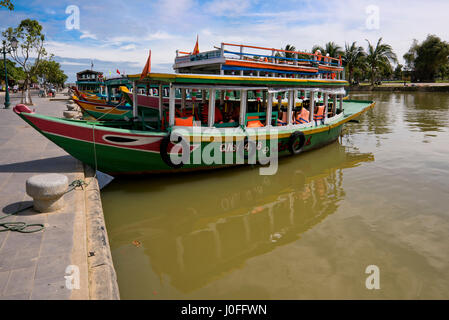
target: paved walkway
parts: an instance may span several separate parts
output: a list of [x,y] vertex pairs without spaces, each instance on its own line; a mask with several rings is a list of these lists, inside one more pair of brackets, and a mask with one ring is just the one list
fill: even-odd
[[[0,232],[0,299],[89,299],[87,251],[86,246],[86,232],[85,195],[83,190],[76,190],[65,195],[66,208],[54,213],[44,214],[35,212],[31,209],[23,212],[18,215],[1,220],[3,222],[16,220],[31,223],[44,223],[46,227],[44,231],[28,234],[13,232]],[[82,164],[45,138],[21,119],[12,111],[12,107],[18,103],[18,95],[12,95],[11,108],[4,110],[4,93],[0,98],[0,217],[31,204],[31,198],[25,194],[25,180],[33,175],[44,173],[60,173],[68,176],[69,181],[85,178]],[[34,107],[39,113],[61,117],[66,108],[65,102],[33,97]],[[66,268],[70,265],[78,266],[80,273],[80,289],[66,289]]]

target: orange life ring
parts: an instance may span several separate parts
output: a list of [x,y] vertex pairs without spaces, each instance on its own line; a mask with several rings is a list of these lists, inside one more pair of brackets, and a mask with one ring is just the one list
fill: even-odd
[[331,77],[333,81],[336,77],[336,73],[332,73],[331,76]]

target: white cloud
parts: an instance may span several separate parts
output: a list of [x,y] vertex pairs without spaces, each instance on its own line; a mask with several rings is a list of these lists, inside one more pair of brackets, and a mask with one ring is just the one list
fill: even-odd
[[134,44],[131,44],[121,47],[122,50],[132,50],[136,49],[136,45]]
[[218,16],[232,16],[239,15],[245,13],[249,9],[251,2],[250,0],[225,0],[227,1],[219,0],[215,0],[210,2],[205,5],[205,11],[211,14]]
[[61,65],[66,65],[81,66],[85,66],[89,65],[90,67],[90,64],[78,62],[70,61],[64,61],[66,60],[59,62]]
[[81,33],[80,39],[84,39],[88,38],[92,39],[97,40],[97,39],[96,35],[93,34],[86,30],[85,31],[81,31],[82,35]]
[[[98,16],[98,9],[106,6],[100,2],[94,7],[82,7],[82,25],[87,29],[81,32],[80,41],[69,39],[49,42],[47,48],[49,52],[65,58],[84,59],[101,59],[111,61],[131,63],[140,68],[144,66],[148,53],[148,49],[152,49],[152,62],[170,73],[176,50],[192,51],[198,33],[200,50],[210,50],[222,42],[243,43],[262,46],[279,48],[291,43],[299,50],[311,50],[313,45],[333,41],[344,47],[345,42],[357,41],[359,45],[366,47],[366,38],[375,43],[379,37],[383,37],[384,41],[392,45],[400,60],[416,37],[420,42],[431,32],[449,41],[449,37],[445,31],[449,29],[449,21],[446,17],[449,10],[449,0],[431,0],[424,2],[416,0],[399,1],[383,0],[351,0],[341,1],[333,0],[264,2],[255,0],[214,0],[204,3],[197,0],[160,0],[137,5],[113,1],[109,6],[112,10],[102,16]],[[380,30],[367,30],[365,24],[367,16],[365,10],[367,6],[375,3],[380,9]],[[0,11],[0,20],[6,16]],[[128,24],[131,17],[135,23]],[[98,40],[93,43],[90,39]]]

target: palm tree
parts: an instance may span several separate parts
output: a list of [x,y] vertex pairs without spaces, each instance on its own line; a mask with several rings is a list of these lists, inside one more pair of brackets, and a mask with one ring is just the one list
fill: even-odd
[[325,52],[327,55],[328,53],[330,57],[337,58],[342,55],[343,52],[341,47],[335,43],[333,42],[328,42],[325,46]]
[[371,85],[374,86],[375,78],[380,69],[384,69],[393,62],[397,62],[397,58],[391,46],[387,44],[381,44],[382,38],[379,38],[375,48],[367,39],[368,44],[368,48],[367,52],[366,59],[371,71]]
[[312,51],[314,53],[318,50],[320,51],[322,55],[326,55],[329,54],[329,56],[335,58],[339,58],[339,56],[343,54],[342,49],[340,46],[333,42],[329,42],[325,44],[325,47],[322,47],[318,45],[313,46]]
[[363,47],[359,46],[356,45],[356,42],[354,42],[350,45],[347,43],[345,43],[345,51],[342,56],[343,63],[347,69],[348,71],[349,79],[348,79],[350,84],[352,84],[353,80],[354,69],[357,67],[362,67],[362,66],[364,62],[365,53]]
[[[287,44],[283,50],[288,51],[296,51],[296,50],[295,46],[288,44]],[[286,58],[294,58],[294,54],[289,52],[284,52],[283,55]]]
[[314,45],[312,48],[312,53],[316,53],[314,52],[319,51],[321,52],[321,54],[325,55],[325,49],[322,47],[318,45]]

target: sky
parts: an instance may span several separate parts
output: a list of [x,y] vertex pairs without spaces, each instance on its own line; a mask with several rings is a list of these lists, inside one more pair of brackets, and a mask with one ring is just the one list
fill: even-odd
[[[384,42],[392,46],[401,63],[413,40],[423,41],[428,34],[435,34],[445,41],[449,40],[448,0],[382,0],[378,1],[352,0],[301,0],[285,0],[273,1],[251,0],[120,0],[88,0],[76,1],[54,0],[31,0],[23,1],[13,0],[15,11],[0,8],[0,31],[17,26],[21,20],[28,18],[39,20],[46,36],[46,48],[61,65],[71,82],[75,82],[76,72],[91,68],[91,60],[95,70],[104,72],[106,76],[115,76],[117,68],[121,73],[132,74],[141,73],[151,49],[152,72],[171,72],[177,49],[192,52],[198,35],[200,51],[212,50],[223,42],[280,48],[288,44],[294,45],[298,50],[310,52],[314,45],[323,45],[330,40],[342,46],[355,40],[359,46],[367,47],[366,39],[374,43],[382,36]],[[75,24],[74,13],[79,19],[79,25]]]

